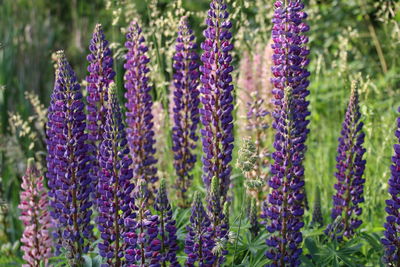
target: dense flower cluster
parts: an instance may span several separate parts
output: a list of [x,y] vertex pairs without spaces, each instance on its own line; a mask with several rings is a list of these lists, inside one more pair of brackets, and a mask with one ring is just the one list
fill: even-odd
[[89,150],[89,154],[91,157],[91,169],[89,170],[89,174],[92,181],[93,188],[95,189],[99,178],[98,148],[102,139],[102,133],[101,128],[104,124],[106,119],[106,106],[105,104],[108,99],[108,94],[107,90],[115,75],[113,68],[113,59],[110,50],[101,25],[97,23],[89,46],[90,53],[87,57],[89,64],[88,68],[89,74],[86,78],[87,84],[87,126]]
[[188,256],[186,261],[185,266],[192,267],[196,266],[198,262],[198,266],[211,267],[217,261],[216,257],[213,253],[213,249],[215,245],[214,239],[213,237],[214,233],[212,227],[210,219],[207,214],[203,206],[202,199],[201,195],[196,191],[194,198],[191,210],[190,224],[186,227],[188,232],[186,236],[185,245],[185,252]]
[[363,124],[360,120],[361,115],[359,109],[359,103],[356,83],[353,81],[350,99],[343,124],[337,152],[338,153],[336,166],[337,170],[335,174],[337,181],[335,185],[336,193],[333,197],[333,206],[331,215],[332,219],[336,219],[336,217],[341,216],[342,220],[335,233],[336,238],[341,239],[343,235],[348,238],[354,235],[354,231],[360,226],[362,222],[357,216],[361,215],[362,210],[359,204],[364,202],[363,191],[365,180],[363,177],[366,161],[362,159],[366,150],[363,147],[364,139],[365,135],[362,131]]
[[66,250],[73,266],[81,264],[83,253],[87,252],[89,248],[88,243],[84,240],[90,237],[93,227],[90,222],[92,212],[91,208],[92,204],[90,200],[91,182],[88,172],[89,166],[88,148],[86,143],[87,137],[85,133],[86,124],[82,94],[75,74],[62,51],[57,53],[58,58],[55,84],[48,115],[47,136],[49,159],[48,166],[53,167],[48,173],[52,210],[51,214],[54,220],[55,229],[59,230],[54,233],[61,242],[59,245],[63,246]]
[[309,51],[305,45],[308,41],[308,37],[303,34],[309,30],[308,25],[303,22],[307,15],[303,12],[304,4],[298,0],[291,0],[287,1],[277,0],[275,6],[272,35],[274,52],[272,72],[274,76],[271,80],[274,86],[273,92],[275,109],[273,113],[274,120],[273,127],[276,131],[274,146],[275,150],[273,154],[274,163],[271,168],[273,176],[268,182],[272,190],[268,197],[268,204],[264,205],[262,217],[266,219],[267,230],[272,234],[267,240],[267,244],[270,248],[266,253],[267,257],[272,260],[271,266],[296,266],[300,265],[299,257],[302,252],[300,245],[302,241],[302,235],[300,230],[304,225],[302,218],[304,213],[304,169],[303,165],[304,153],[306,148],[304,144],[309,131],[307,127],[308,123],[307,116],[310,114],[306,97],[309,93],[307,89],[309,73],[306,68],[309,62],[307,58]]
[[157,212],[159,217],[160,222],[159,227],[159,232],[161,244],[161,261],[163,266],[167,266],[168,262],[170,263],[168,266],[179,267],[180,265],[177,260],[176,253],[179,248],[177,243],[176,228],[176,221],[172,218],[173,212],[170,205],[167,194],[166,183],[164,179],[161,179],[160,185],[157,196],[155,201],[154,208]]
[[50,216],[48,212],[48,198],[47,191],[43,183],[43,177],[38,170],[32,158],[28,160],[28,164],[25,175],[22,178],[22,190],[20,194],[20,203],[18,207],[21,211],[21,215],[19,218],[22,222],[25,228],[21,240],[22,245],[20,249],[24,252],[23,259],[28,263],[21,266],[25,267],[39,267],[41,262],[46,266],[48,262],[48,260],[52,255],[51,251],[53,246],[50,236],[49,230],[51,227]]
[[133,161],[133,171],[135,179],[144,179],[146,183],[153,186],[152,191],[155,191],[154,184],[158,179],[157,175],[156,160],[154,157],[156,151],[154,147],[155,141],[153,127],[153,117],[151,112],[153,103],[150,93],[151,88],[148,84],[148,75],[149,69],[147,65],[150,61],[146,54],[148,49],[144,42],[145,40],[142,34],[142,30],[134,20],[130,25],[126,37],[127,40],[125,45],[128,50],[126,57],[126,62],[124,65],[126,72],[124,77],[126,90],[125,97],[127,101],[126,105],[127,111],[126,115],[127,119],[127,133],[129,146]]
[[[399,210],[400,204],[400,197],[399,199],[400,191],[400,144],[394,144],[394,154],[392,157],[391,176],[388,182],[389,186],[388,190],[390,195],[390,199],[386,200],[386,207],[385,209],[388,215],[385,222],[384,227],[385,227],[384,236],[381,241],[385,248],[385,255],[384,260],[387,265],[391,267],[400,266],[400,246],[399,233],[398,231],[400,223],[400,214]],[[395,134],[397,138],[398,142],[400,142],[400,117],[397,120],[397,128]],[[400,108],[398,110],[400,113]]]
[[203,165],[203,180],[207,188],[210,188],[211,180],[214,176],[220,178],[220,194],[222,202],[227,199],[227,194],[230,183],[231,165],[234,136],[233,135],[233,119],[232,115],[233,105],[233,100],[232,91],[233,89],[231,72],[234,70],[231,64],[232,58],[230,54],[233,48],[233,44],[229,41],[232,37],[230,30],[232,24],[228,19],[229,14],[227,10],[227,6],[224,0],[213,0],[210,5],[208,16],[206,20],[207,28],[204,32],[205,40],[201,45],[203,52],[201,59],[203,63],[200,69],[202,74],[200,79],[202,84],[200,91],[201,93],[201,101],[203,105],[200,111],[202,123],[204,127],[201,129],[203,149],[204,154],[202,159]]
[[186,198],[185,193],[190,185],[190,181],[193,178],[190,172],[193,168],[196,161],[196,155],[192,152],[196,147],[196,143],[198,139],[196,132],[199,121],[199,92],[198,88],[199,82],[198,62],[199,57],[195,50],[197,46],[195,42],[195,36],[189,26],[187,17],[183,17],[181,20],[175,48],[176,50],[174,57],[174,82],[173,99],[174,103],[173,110],[173,116],[174,126],[172,130],[172,134],[174,157],[174,165],[178,177],[176,181],[176,185],[185,206],[186,202]]
[[133,194],[135,200],[135,204],[130,203],[130,208],[135,211],[136,214],[135,218],[125,218],[125,225],[129,230],[124,236],[124,240],[126,244],[125,257],[127,265],[131,267],[135,267],[150,266],[159,267],[162,259],[161,248],[161,241],[158,237],[159,233],[159,225],[160,223],[158,215],[153,215],[150,209],[148,209],[148,201],[149,193],[147,182],[142,178],[137,181],[137,184]]
[[123,238],[128,229],[124,226],[124,220],[128,218],[134,218],[135,216],[130,207],[134,200],[131,195],[134,185],[130,181],[133,176],[131,167],[132,161],[129,157],[129,150],[127,146],[126,134],[121,112],[114,87],[111,84],[109,92],[109,101],[106,113],[106,120],[103,128],[104,132],[99,151],[99,157],[100,175],[98,183],[98,198],[97,203],[99,214],[96,220],[102,241],[98,244],[100,255],[105,258],[108,266],[123,266],[123,261],[125,246]]

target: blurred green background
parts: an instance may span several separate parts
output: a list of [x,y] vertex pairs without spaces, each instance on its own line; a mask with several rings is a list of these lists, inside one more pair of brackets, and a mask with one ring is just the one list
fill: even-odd
[[[130,20],[135,19],[140,21],[148,39],[152,64],[152,80],[154,84],[154,98],[160,100],[166,109],[168,85],[171,75],[171,56],[177,23],[181,14],[189,11],[191,23],[200,42],[209,0],[112,0],[75,0],[63,1],[41,0],[0,0],[0,245],[9,244],[6,249],[13,250],[12,245],[20,238],[21,226],[18,220],[18,205],[20,183],[27,157],[33,156],[42,161],[44,157],[43,111],[48,104],[54,80],[52,54],[59,49],[64,49],[80,80],[84,80],[86,75],[88,44],[95,24],[101,22],[112,45],[116,59],[117,81],[121,97],[123,93],[122,78],[124,29]],[[309,0],[305,2],[310,28],[311,66],[310,106],[312,112],[306,160],[306,179],[310,202],[317,187],[321,189],[323,214],[328,222],[333,191],[336,147],[344,112],[349,95],[350,81],[356,77],[361,78],[361,103],[366,135],[367,161],[365,199],[363,216],[365,223],[362,229],[377,232],[381,231],[389,170],[397,114],[396,110],[400,103],[399,93],[400,81],[400,20],[399,3],[395,0]],[[265,45],[270,36],[273,0],[230,0],[230,5],[234,27],[235,53],[235,63],[236,68],[243,53],[258,44]],[[33,92],[44,106],[28,101],[25,92]],[[161,155],[168,158],[168,152]]]

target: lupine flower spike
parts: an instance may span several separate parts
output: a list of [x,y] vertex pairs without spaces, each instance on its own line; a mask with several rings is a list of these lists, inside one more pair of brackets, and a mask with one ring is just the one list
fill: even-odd
[[146,181],[142,178],[137,181],[136,189],[134,189],[133,196],[135,199],[135,206],[131,205],[131,209],[135,210],[136,214],[136,218],[127,218],[125,221],[125,226],[128,227],[128,231],[125,235],[124,239],[127,245],[125,252],[125,255],[127,266],[133,267],[152,266],[159,267],[162,256],[161,253],[161,242],[158,238],[159,232],[159,219],[157,215],[153,215],[148,207],[148,199],[149,192]]
[[301,163],[296,145],[297,140],[292,138],[293,134],[296,130],[294,116],[292,88],[287,88],[284,93],[284,98],[282,101],[282,107],[275,110],[276,121],[274,126],[276,130],[274,146],[276,150],[273,154],[274,162],[272,169],[273,176],[269,182],[272,191],[267,198],[268,204],[263,204],[263,211],[261,217],[265,220],[266,228],[271,235],[268,237],[266,243],[271,248],[267,250],[266,255],[272,262],[269,266],[300,266],[300,261],[299,257],[302,252],[300,245],[302,241],[302,234],[300,230],[304,225],[303,220],[304,209],[303,204],[304,193],[302,189],[304,185],[304,181],[302,178],[302,169],[298,169]]
[[197,47],[194,35],[188,24],[188,17],[182,17],[180,24],[178,36],[176,42],[174,60],[174,67],[175,71],[174,75],[173,102],[174,100],[173,115],[174,126],[172,130],[172,134],[174,157],[174,165],[177,175],[176,185],[182,200],[182,205],[186,206],[186,198],[185,194],[190,185],[193,176],[189,173],[193,168],[196,161],[196,156],[193,151],[196,147],[196,143],[198,139],[196,132],[199,121],[199,92],[198,88],[199,82],[198,62],[199,57],[195,50]]
[[337,152],[337,171],[335,174],[337,181],[335,185],[336,193],[333,197],[333,206],[331,216],[333,220],[341,214],[342,219],[341,223],[334,234],[338,240],[342,240],[342,235],[350,239],[354,234],[356,229],[360,226],[362,222],[359,218],[362,212],[362,210],[359,204],[364,202],[363,191],[365,180],[363,177],[366,161],[362,159],[366,150],[363,147],[364,139],[365,135],[362,130],[363,124],[360,120],[361,115],[359,109],[359,101],[356,82],[353,80],[350,99],[343,124]]
[[[399,236],[400,214],[399,210],[400,204],[400,139],[400,117],[397,120],[397,128],[395,133],[398,143],[394,145],[394,154],[392,157],[391,176],[388,182],[389,186],[388,190],[390,197],[386,202],[386,207],[385,209],[387,213],[386,221],[384,224],[385,229],[384,233],[384,237],[381,241],[384,246],[385,250],[384,262],[388,265],[386,266],[395,267],[400,266],[400,241]],[[400,107],[397,111],[400,112]]]
[[230,53],[234,47],[230,41],[232,37],[230,30],[232,25],[228,18],[229,14],[227,10],[227,6],[224,0],[212,0],[206,21],[207,28],[204,32],[205,40],[201,45],[203,52],[201,59],[203,63],[200,68],[201,72],[201,101],[203,105],[200,111],[201,115],[201,121],[204,126],[201,130],[204,156],[202,157],[204,174],[203,180],[208,190],[210,187],[212,177],[218,177],[220,181],[220,189],[221,203],[225,202],[230,184],[230,180],[231,168],[230,163],[232,159],[233,141],[233,119],[232,115],[233,105],[233,100],[232,91],[233,89],[231,72],[234,70],[231,64],[232,58]]
[[[156,151],[154,147],[155,141],[153,127],[153,117],[151,112],[153,103],[150,93],[151,88],[148,84],[148,75],[149,69],[147,65],[149,61],[147,54],[148,49],[144,42],[145,40],[142,34],[142,30],[135,21],[132,21],[126,35],[127,40],[125,45],[128,50],[126,57],[126,62],[124,65],[126,72],[124,77],[125,81],[125,88],[127,91],[125,94],[127,111],[126,115],[127,119],[127,134],[130,151],[133,161],[133,170],[135,179],[142,179],[147,183],[150,190],[155,192],[154,183],[158,180],[157,173],[157,169],[154,164],[158,163],[154,157]],[[149,197],[152,198],[154,194],[150,194]]]
[[[115,73],[113,70],[113,60],[110,49],[101,25],[97,24],[92,36],[89,47],[90,53],[87,57],[89,63],[88,70],[89,74],[86,78],[87,84],[87,126],[89,150],[91,166],[89,172],[92,182],[93,188],[96,188],[99,176],[98,149],[102,140],[102,131],[101,127],[105,124],[106,118],[106,103],[108,100],[108,89],[110,84],[113,80]],[[97,199],[96,194],[93,198]]]
[[185,252],[188,256],[186,261],[185,266],[192,267],[197,266],[210,267],[214,265],[217,261],[216,257],[212,251],[215,245],[213,236],[214,234],[212,229],[211,222],[203,206],[202,199],[201,195],[196,191],[194,198],[194,200],[192,204],[190,222],[187,228],[188,234],[187,232],[185,243]]
[[[51,214],[55,222],[55,229],[60,230],[55,233],[55,237],[61,239],[61,245],[65,250],[70,260],[70,265],[75,266],[82,264],[82,256],[89,250],[89,245],[86,241],[91,235],[93,227],[90,223],[92,211],[90,198],[91,188],[91,181],[88,175],[89,164],[89,158],[87,153],[88,149],[86,144],[87,136],[85,132],[86,124],[81,90],[75,74],[62,51],[57,52],[58,59],[55,84],[48,116],[47,135],[47,141],[50,148],[48,152],[51,156],[53,169],[49,171],[49,186],[52,191],[51,202],[52,210]],[[60,232],[63,236],[56,236]]]
[[43,177],[36,167],[33,158],[29,158],[27,169],[25,174],[22,178],[22,190],[20,196],[20,203],[18,207],[21,211],[21,216],[19,217],[25,227],[21,240],[22,245],[21,249],[24,253],[23,258],[26,262],[22,267],[38,267],[42,266],[47,266],[48,260],[52,255],[51,250],[53,246],[50,235],[49,230],[51,227],[50,216],[48,210],[48,198],[47,191],[43,183]]
[[107,263],[102,265],[103,267],[112,266],[118,267],[124,265],[124,259],[125,246],[124,237],[127,231],[123,221],[129,218],[134,219],[135,215],[130,207],[135,202],[131,196],[134,185],[130,181],[133,175],[130,166],[133,162],[129,157],[129,151],[127,144],[125,129],[119,104],[117,98],[114,84],[110,84],[108,95],[109,99],[107,105],[106,118],[102,140],[99,151],[99,156],[100,176],[97,190],[98,194],[98,208],[99,212],[96,220],[102,241],[98,245],[100,255],[104,258]]
[[180,266],[177,260],[176,253],[179,248],[177,243],[176,226],[176,221],[172,218],[173,212],[171,206],[168,199],[165,179],[160,180],[160,185],[154,206],[154,208],[157,212],[159,217],[160,224],[159,225],[159,232],[161,244],[161,263],[163,267],[169,266],[174,267]]

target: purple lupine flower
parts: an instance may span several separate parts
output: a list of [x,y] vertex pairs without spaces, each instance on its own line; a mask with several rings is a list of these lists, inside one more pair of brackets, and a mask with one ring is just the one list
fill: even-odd
[[159,227],[159,232],[161,244],[161,263],[163,267],[166,267],[168,262],[170,267],[177,267],[181,266],[177,260],[176,253],[179,248],[177,243],[176,226],[176,221],[172,218],[173,212],[167,196],[166,185],[165,179],[160,180],[160,185],[155,202],[154,207],[158,214],[160,222]]
[[186,206],[186,198],[185,193],[189,187],[193,177],[190,173],[196,162],[196,156],[193,151],[196,147],[196,143],[198,139],[196,132],[199,121],[199,103],[200,103],[198,86],[199,84],[198,59],[199,57],[195,50],[197,46],[195,42],[195,37],[188,23],[187,17],[183,17],[181,20],[178,35],[176,42],[176,51],[174,57],[174,67],[175,71],[174,76],[173,102],[174,100],[173,114],[174,126],[172,130],[172,134],[174,157],[174,166],[178,177],[176,181],[176,185],[184,206]]
[[[95,189],[98,182],[99,173],[98,152],[98,148],[102,140],[102,131],[101,127],[105,124],[106,118],[106,109],[105,104],[108,99],[108,88],[116,73],[113,70],[113,60],[110,48],[106,39],[101,24],[96,24],[89,47],[90,53],[87,57],[89,63],[88,70],[89,74],[86,78],[87,84],[87,126],[90,162],[90,167],[89,174],[92,181],[93,188]],[[98,199],[95,195],[93,199]]]
[[108,95],[109,99],[107,108],[105,125],[103,127],[103,136],[99,151],[99,159],[100,175],[97,188],[98,196],[97,202],[99,213],[96,220],[102,241],[98,245],[100,255],[106,259],[107,264],[103,264],[102,267],[111,266],[119,267],[124,265],[124,259],[125,246],[124,237],[127,230],[124,224],[124,220],[128,218],[135,219],[135,213],[132,212],[131,205],[134,201],[131,196],[134,185],[130,181],[133,175],[131,167],[132,161],[129,156],[129,151],[127,144],[125,129],[119,104],[117,98],[114,84],[110,84]]
[[[83,258],[81,256],[89,250],[89,245],[85,240],[91,237],[93,227],[90,223],[92,202],[90,201],[91,185],[91,181],[88,175],[88,164],[89,158],[87,154],[88,148],[86,143],[87,137],[85,130],[86,126],[85,119],[84,106],[81,90],[75,74],[67,60],[62,50],[57,53],[58,60],[57,65],[55,86],[52,96],[51,105],[49,109],[49,118],[47,136],[47,141],[49,145],[49,155],[51,152],[51,165],[54,169],[50,171],[49,185],[52,192],[50,204],[53,208],[51,214],[55,223],[55,237],[61,240],[61,245],[66,251],[72,266],[82,264]],[[57,236],[58,232],[62,236]]]
[[203,64],[200,68],[202,74],[200,79],[202,84],[200,91],[203,106],[200,110],[201,120],[204,127],[201,129],[203,149],[204,154],[202,160],[204,173],[203,180],[208,190],[210,188],[211,180],[214,176],[220,178],[220,189],[221,203],[225,202],[230,184],[230,180],[231,168],[230,163],[232,159],[233,141],[233,118],[232,114],[233,106],[233,100],[232,91],[233,89],[231,72],[234,70],[231,64],[232,58],[230,52],[233,48],[233,44],[229,41],[232,37],[230,30],[232,24],[228,19],[229,14],[227,10],[227,6],[224,0],[213,0],[210,5],[210,9],[206,20],[207,28],[204,32],[205,40],[201,45],[202,50],[204,51],[201,57]]
[[135,211],[135,218],[125,218],[125,225],[128,230],[125,234],[124,239],[126,244],[125,255],[126,262],[129,267],[149,266],[160,267],[160,262],[162,258],[161,251],[161,241],[158,237],[159,233],[159,225],[160,223],[158,215],[153,215],[150,209],[148,209],[148,201],[149,193],[147,181],[141,178],[137,181],[136,187],[133,192],[133,196],[135,200],[135,204],[130,204],[130,208]]
[[[362,159],[366,150],[363,146],[365,135],[362,130],[363,124],[360,120],[361,114],[359,110],[359,102],[357,89],[357,85],[353,81],[350,99],[342,127],[341,135],[339,139],[339,145],[337,151],[338,155],[336,159],[337,163],[336,167],[337,171],[335,175],[337,179],[337,184],[335,184],[336,193],[333,197],[333,206],[331,216],[334,221],[340,215],[342,219],[337,229],[333,234],[340,240],[343,235],[348,238],[353,236],[357,228],[361,225],[362,221],[357,217],[361,215],[362,210],[359,204],[364,202],[363,191],[365,180],[363,177],[366,161]],[[328,226],[327,232],[331,231]]]
[[[381,239],[381,243],[384,245],[385,251],[384,261],[388,266],[393,267],[400,265],[400,242],[398,229],[400,224],[400,214],[399,210],[400,204],[400,197],[399,199],[400,191],[400,144],[394,144],[394,154],[392,157],[391,176],[388,182],[389,186],[388,191],[390,195],[390,199],[386,200],[386,207],[385,209],[388,215],[384,224],[385,229],[384,234],[384,238]],[[398,142],[400,142],[400,117],[397,120],[397,128],[395,134],[397,138]],[[398,112],[400,112],[400,108],[398,108]]]
[[273,177],[270,179],[269,184],[272,190],[267,199],[268,203],[264,203],[261,218],[265,219],[263,223],[270,234],[265,243],[271,248],[266,251],[267,258],[271,260],[271,264],[266,266],[300,266],[300,261],[299,257],[302,252],[300,246],[303,239],[300,230],[304,225],[303,219],[304,209],[304,194],[302,189],[304,185],[304,181],[302,177],[301,158],[297,146],[297,140],[292,138],[296,130],[294,115],[292,88],[287,87],[284,93],[284,97],[281,108],[275,110],[276,121],[274,126],[276,130],[275,142],[274,143],[275,150],[273,157],[275,161],[272,167]]
[[185,266],[192,267],[197,266],[205,267],[209,267],[213,266],[217,261],[216,257],[212,251],[215,246],[214,237],[213,239],[214,233],[212,227],[211,222],[203,206],[202,202],[202,198],[200,194],[196,191],[194,198],[191,210],[190,224],[186,227],[188,232],[186,236],[185,243],[185,247],[184,251],[188,256],[186,261]]
[[155,165],[157,161],[154,157],[156,150],[154,147],[155,142],[154,138],[153,123],[153,117],[151,113],[153,102],[150,93],[151,88],[148,84],[148,75],[149,69],[147,65],[149,61],[147,54],[148,49],[144,42],[145,42],[142,31],[136,21],[131,22],[126,38],[127,40],[125,45],[128,50],[126,57],[126,62],[124,65],[126,72],[124,77],[125,81],[125,88],[127,91],[125,94],[127,111],[126,115],[127,119],[127,133],[130,150],[133,160],[133,170],[135,179],[144,179],[148,185],[152,186],[151,190],[155,192],[154,183],[158,180],[157,173],[157,169]]
[[26,267],[35,267],[40,266],[41,261],[46,267],[48,263],[48,259],[52,256],[51,249],[53,246],[50,235],[49,230],[51,227],[51,218],[48,209],[48,197],[47,190],[44,186],[43,182],[44,178],[40,173],[35,164],[33,158],[29,158],[25,175],[22,178],[22,190],[20,194],[20,203],[18,207],[21,211],[21,215],[19,218],[22,222],[24,226],[24,231],[21,240],[22,245],[20,249],[24,252],[23,259],[28,263],[21,266]]
[[304,4],[299,0],[276,0],[275,5],[275,11],[273,21],[272,39],[275,43],[271,46],[274,50],[272,72],[274,76],[271,80],[274,86],[273,92],[275,109],[273,113],[274,120],[273,127],[276,131],[274,145],[275,150],[273,154],[274,163],[271,167],[271,172],[273,176],[269,181],[269,185],[272,189],[263,208],[262,216],[267,229],[272,235],[265,241],[270,248],[265,254],[271,261],[270,266],[300,266],[300,261],[302,235],[300,230],[304,225],[303,219],[305,198],[304,187],[304,172],[303,161],[306,148],[304,143],[309,131],[307,127],[308,123],[307,116],[310,114],[306,97],[309,93],[307,89],[309,83],[308,79],[309,73],[306,68],[309,62],[307,58],[309,51],[305,46],[309,38],[303,34],[309,30],[308,25],[302,21],[308,16],[303,12]]

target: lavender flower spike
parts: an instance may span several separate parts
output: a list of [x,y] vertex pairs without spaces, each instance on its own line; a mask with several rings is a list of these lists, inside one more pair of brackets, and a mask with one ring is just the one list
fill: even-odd
[[[391,267],[400,266],[400,242],[398,228],[400,224],[400,211],[399,213],[400,202],[400,144],[395,144],[394,147],[394,154],[392,157],[391,176],[388,182],[389,186],[388,190],[390,195],[390,199],[386,200],[386,207],[385,209],[388,215],[384,224],[385,229],[384,234],[384,238],[381,239],[381,243],[383,244],[385,249],[385,253],[384,260],[387,265]],[[400,117],[397,120],[397,128],[395,134],[399,143],[400,143]],[[400,112],[400,107],[397,111]]]
[[158,212],[160,222],[159,226],[159,230],[161,243],[161,262],[163,267],[169,266],[174,267],[178,267],[182,266],[178,263],[176,255],[178,248],[177,239],[175,221],[172,217],[173,213],[171,206],[168,199],[165,179],[160,180],[160,185],[154,206],[154,209]]
[[285,91],[281,109],[275,109],[276,118],[275,125],[276,132],[274,146],[276,150],[273,154],[274,162],[272,169],[273,176],[269,182],[272,191],[267,198],[268,204],[264,203],[261,218],[265,219],[266,228],[271,235],[267,238],[266,242],[270,249],[266,251],[266,256],[273,262],[269,266],[300,266],[300,261],[299,257],[302,252],[300,245],[302,241],[302,234],[300,230],[304,225],[303,218],[304,210],[303,203],[304,197],[303,190],[304,182],[302,179],[302,174],[299,169],[301,162],[299,158],[299,153],[296,146],[298,140],[291,138],[296,130],[295,125],[293,103],[292,89],[288,87]]
[[142,34],[142,30],[135,21],[131,22],[126,38],[127,40],[125,45],[128,50],[126,57],[126,62],[124,65],[126,72],[124,77],[125,81],[125,88],[127,91],[125,94],[127,111],[126,115],[127,119],[127,133],[130,150],[133,160],[133,170],[135,179],[144,179],[148,185],[152,185],[152,191],[155,191],[154,184],[158,179],[157,175],[157,169],[155,165],[157,161],[154,157],[156,151],[154,147],[155,142],[154,138],[153,123],[153,117],[151,113],[153,102],[150,93],[151,88],[148,84],[148,75],[149,69],[147,65],[149,61],[147,54],[148,49],[144,42],[145,40]]
[[231,168],[230,163],[232,159],[233,141],[233,118],[232,114],[233,106],[233,100],[232,91],[233,89],[231,72],[234,70],[231,64],[232,58],[230,52],[233,48],[233,44],[229,41],[232,37],[230,30],[232,24],[228,19],[227,5],[224,0],[212,0],[206,21],[208,27],[204,32],[205,40],[201,45],[202,50],[204,51],[201,57],[203,64],[200,68],[202,74],[200,79],[203,86],[200,89],[203,106],[200,111],[202,123],[205,127],[201,130],[202,136],[203,150],[204,154],[202,159],[204,175],[203,180],[208,189],[210,185],[213,176],[220,178],[220,186],[221,204],[227,199],[227,194],[230,184],[230,180]]
[[129,218],[125,219],[125,225],[129,231],[125,234],[124,239],[127,245],[125,252],[126,266],[133,267],[151,266],[152,267],[160,267],[160,261],[162,260],[161,251],[161,242],[158,238],[160,221],[157,215],[153,215],[148,207],[148,201],[149,193],[147,186],[147,182],[142,178],[137,181],[136,189],[134,189],[133,196],[135,199],[135,205],[130,205],[132,210],[134,210],[136,215],[135,218]]
[[51,214],[55,223],[54,227],[59,231],[54,236],[62,241],[60,245],[66,250],[71,266],[79,266],[83,261],[82,255],[89,250],[89,245],[85,240],[90,237],[93,227],[90,223],[92,213],[90,197],[91,189],[91,181],[88,175],[89,164],[89,158],[87,154],[88,148],[86,144],[87,136],[84,132],[86,127],[84,109],[81,90],[75,74],[67,60],[62,50],[56,53],[58,58],[55,84],[48,116],[47,139],[51,162],[53,169],[49,173],[49,186],[52,192],[50,203],[52,207]]
[[21,250],[24,252],[23,259],[28,263],[21,266],[25,267],[39,267],[42,262],[47,267],[48,259],[52,256],[51,249],[53,245],[50,237],[49,230],[51,227],[50,216],[48,212],[48,198],[47,191],[43,184],[43,177],[38,170],[32,157],[28,161],[27,169],[25,174],[22,178],[22,190],[20,196],[20,203],[18,207],[21,211],[21,216],[19,217],[25,228],[21,239],[22,245]]
[[109,98],[107,107],[105,124],[103,127],[104,132],[99,152],[100,177],[97,190],[98,194],[98,207],[99,213],[96,220],[102,241],[98,244],[100,255],[104,258],[107,263],[102,265],[104,267],[109,266],[113,266],[117,267],[124,266],[124,261],[125,243],[123,239],[128,230],[124,224],[124,220],[128,218],[136,218],[130,207],[135,200],[130,196],[134,186],[130,181],[133,176],[132,170],[129,166],[133,163],[129,156],[129,151],[127,144],[125,129],[120,108],[115,91],[115,84],[111,83],[108,94]]
[[184,252],[188,255],[185,266],[190,267],[198,266],[205,267],[212,267],[217,261],[216,257],[212,251],[215,245],[213,236],[214,234],[212,229],[211,222],[203,206],[202,202],[202,198],[200,194],[196,191],[194,199],[191,210],[192,213],[190,219],[190,223],[187,227],[188,232],[186,236]]
[[189,26],[187,17],[183,17],[181,20],[175,48],[176,52],[174,56],[174,83],[173,98],[174,102],[173,113],[174,126],[172,130],[172,134],[174,157],[174,165],[178,177],[176,183],[180,195],[184,206],[186,206],[186,198],[185,193],[190,185],[190,181],[194,177],[189,173],[193,168],[196,161],[196,156],[193,151],[196,147],[196,143],[198,139],[196,132],[199,121],[199,92],[198,87],[199,83],[198,60],[199,57],[195,50],[197,46],[195,42],[195,36]]
[[89,46],[90,54],[86,57],[89,63],[88,70],[89,74],[86,78],[87,84],[87,125],[88,137],[89,151],[91,158],[91,168],[89,172],[92,182],[93,188],[96,188],[98,181],[99,174],[98,149],[102,140],[102,131],[101,127],[105,124],[107,111],[105,103],[108,101],[108,89],[110,84],[113,80],[115,73],[113,70],[113,58],[101,25],[97,23]]
[[359,206],[360,203],[364,202],[363,191],[365,180],[363,177],[366,161],[362,159],[366,150],[363,147],[364,139],[365,135],[362,131],[363,124],[360,120],[361,115],[359,109],[359,102],[356,82],[353,80],[350,100],[346,113],[339,141],[337,161],[337,171],[335,175],[337,179],[337,184],[335,184],[336,193],[333,197],[333,206],[331,216],[333,220],[340,215],[343,219],[334,234],[338,240],[342,238],[342,234],[348,238],[352,237],[356,229],[360,226],[362,221],[356,217],[362,214],[362,210]]

